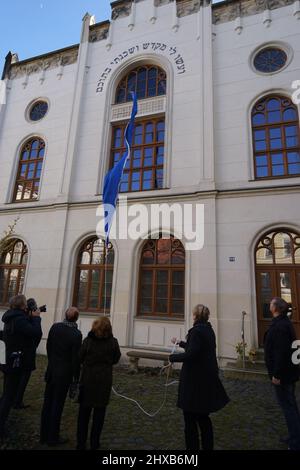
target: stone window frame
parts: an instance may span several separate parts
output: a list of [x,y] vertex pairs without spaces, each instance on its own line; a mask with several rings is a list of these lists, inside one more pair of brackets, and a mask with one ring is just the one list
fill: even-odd
[[[288,44],[280,41],[273,41],[271,42],[263,43],[252,51],[250,55],[249,61],[249,65],[253,72],[258,75],[265,77],[274,75],[283,72],[290,64],[293,59],[293,55],[294,55],[292,47]],[[284,66],[278,70],[272,72],[268,72],[268,73],[257,70],[254,64],[254,60],[257,54],[263,50],[269,48],[274,48],[283,50],[287,56],[287,60]]]
[[[49,113],[50,109],[50,102],[48,98],[43,97],[39,97],[31,101],[26,108],[25,113],[25,118],[27,122],[34,125],[39,123],[44,119],[46,118]],[[30,113],[34,105],[35,105],[40,102],[46,102],[48,106],[47,112],[45,114],[41,119],[35,121],[30,118]]]

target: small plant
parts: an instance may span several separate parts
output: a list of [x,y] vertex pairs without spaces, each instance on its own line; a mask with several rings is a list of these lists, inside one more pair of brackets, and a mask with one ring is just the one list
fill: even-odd
[[7,230],[4,231],[3,234],[0,239],[0,254],[3,252],[8,250],[10,246],[11,242],[11,240],[10,238],[14,233],[16,225],[19,219],[20,218],[18,218],[14,220],[13,223],[8,226]]
[[245,350],[246,352],[247,344],[247,343],[242,342],[238,342],[235,347],[236,352],[239,358],[243,357],[243,354]]

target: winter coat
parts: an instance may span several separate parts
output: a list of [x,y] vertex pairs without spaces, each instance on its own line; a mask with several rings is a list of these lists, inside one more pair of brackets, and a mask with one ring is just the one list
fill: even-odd
[[75,322],[65,322],[67,321],[53,324],[48,334],[47,347],[48,365],[45,377],[46,382],[50,383],[59,382],[70,383],[79,379],[80,368],[79,353],[82,342],[82,335]]
[[107,406],[109,402],[112,385],[112,377],[113,365],[118,363],[121,356],[119,345],[117,339],[112,336],[107,338],[94,336],[96,335],[91,331],[88,336],[84,341],[80,353],[80,360],[82,364],[81,381],[81,395],[80,402],[85,406],[94,408]]
[[170,362],[183,362],[182,366],[178,394],[178,407],[188,412],[203,414],[207,414],[218,411],[228,403],[229,399],[219,378],[219,373],[216,355],[216,343],[214,331],[210,323],[206,322],[197,322],[189,331],[187,337],[187,342],[180,342],[180,347],[184,348],[186,352],[170,355]]
[[264,347],[266,367],[267,367],[270,378],[274,377],[281,380],[281,383],[286,384],[294,383],[299,380],[299,366],[292,363],[292,344],[296,337],[295,331],[292,323],[286,315],[280,315],[273,318],[271,324],[264,337]]
[[6,347],[6,363],[9,364],[12,353],[20,351],[22,355],[20,363],[20,368],[27,371],[33,371],[36,367],[35,361],[36,355],[36,350],[42,337],[41,318],[28,316],[24,310],[10,309],[3,315],[2,320],[4,324],[3,337]]

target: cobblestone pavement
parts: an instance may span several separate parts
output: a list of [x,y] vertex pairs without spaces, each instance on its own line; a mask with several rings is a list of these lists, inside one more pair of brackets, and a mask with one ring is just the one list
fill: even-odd
[[[221,412],[212,415],[215,432],[215,449],[285,449],[284,445],[279,443],[279,437],[285,437],[286,431],[284,421],[275,401],[270,383],[265,379],[257,381],[222,379],[231,401]],[[102,440],[102,448],[129,450],[135,449],[152,450],[158,449],[165,450],[184,450],[183,421],[181,412],[176,406],[177,384],[168,387],[167,402],[160,414],[154,418],[147,417],[133,404],[113,395],[108,410]],[[45,359],[40,357],[38,361],[38,369],[34,372],[26,394],[25,401],[31,407],[23,411],[13,411],[8,423],[9,438],[2,448],[13,449],[48,449],[39,445],[39,423],[44,387],[43,378],[45,367]],[[149,412],[153,412],[160,406],[164,391],[165,376],[158,375],[156,369],[145,369],[136,375],[129,374],[127,368],[115,368],[114,385],[118,391],[138,400]],[[61,434],[70,440],[62,449],[75,449],[77,406],[68,399],[63,416]],[[176,380],[176,376],[171,379]]]

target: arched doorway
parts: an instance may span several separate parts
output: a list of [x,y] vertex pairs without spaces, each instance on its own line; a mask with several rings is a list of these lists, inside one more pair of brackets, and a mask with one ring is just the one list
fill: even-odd
[[259,345],[263,344],[264,335],[269,326],[271,319],[271,315],[269,309],[269,304],[272,298],[276,296],[281,297],[291,305],[292,320],[296,330],[297,337],[300,338],[300,235],[287,229],[278,229],[264,235],[257,244],[255,250],[256,282],[257,304],[258,326],[258,333]]

